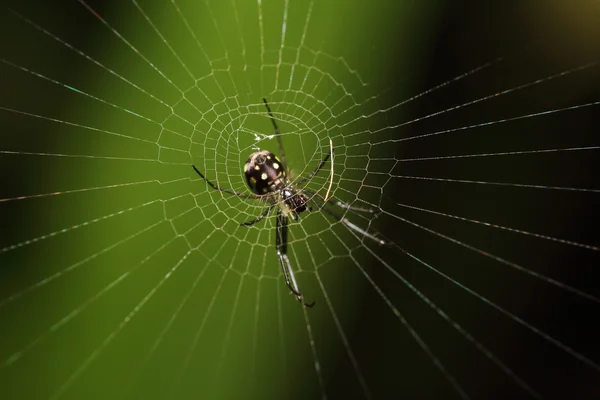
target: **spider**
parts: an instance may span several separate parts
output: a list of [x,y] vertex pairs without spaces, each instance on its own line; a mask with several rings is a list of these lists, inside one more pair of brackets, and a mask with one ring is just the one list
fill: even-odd
[[[193,169],[212,189],[233,195],[243,199],[259,199],[270,203],[259,216],[251,220],[240,223],[245,226],[251,226],[263,219],[277,206],[276,223],[276,251],[287,287],[304,306],[309,307],[314,306],[315,302],[309,303],[305,302],[295,278],[293,270],[287,252],[287,244],[288,222],[290,217],[295,221],[299,219],[299,214],[307,210],[311,213],[313,205],[355,232],[380,244],[386,244],[386,242],[369,233],[347,220],[344,215],[330,209],[325,205],[334,205],[344,210],[371,213],[375,211],[371,209],[354,207],[340,201],[333,202],[331,198],[327,199],[301,186],[312,179],[322,168],[329,159],[333,150],[333,146],[314,171],[295,182],[290,179],[290,175],[287,165],[279,128],[266,99],[262,98],[274,128],[279,150],[279,157],[270,151],[262,150],[250,154],[243,168],[246,180],[252,193],[240,193],[233,190],[216,185],[210,181],[192,164]],[[315,199],[321,201],[320,206]]]

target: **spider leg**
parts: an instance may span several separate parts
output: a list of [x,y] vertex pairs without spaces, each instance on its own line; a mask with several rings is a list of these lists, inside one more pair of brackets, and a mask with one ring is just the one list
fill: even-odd
[[271,119],[275,132],[275,134],[278,145],[279,156],[281,157],[281,162],[283,165],[284,170],[287,170],[287,164],[284,150],[282,140],[280,135],[280,131],[278,127],[275,119],[272,114],[270,107],[267,101],[264,97],[263,100],[267,109],[269,115]]
[[265,218],[268,214],[274,207],[277,204],[272,204],[264,210],[263,211],[258,217],[253,220],[247,221],[240,224],[241,225],[246,226],[250,226],[260,221]]
[[313,199],[309,200],[309,201],[316,205],[318,208],[338,221],[342,223],[347,227],[352,230],[376,242],[381,245],[385,245],[389,243],[385,241],[364,230],[351,222],[346,218],[344,216],[337,213],[325,207],[327,203],[323,203],[320,207]]
[[192,166],[193,168],[198,175],[204,180],[205,180],[208,185],[215,190],[216,190],[234,195],[241,198],[259,198],[259,196],[255,195],[241,193],[225,188],[221,188],[221,187],[214,184],[210,181],[193,165]]
[[313,178],[322,168],[325,164],[331,155],[331,150],[323,159],[320,163],[316,169],[307,176],[301,179],[296,183],[294,184],[298,185],[301,185],[306,182]]
[[288,217],[284,215],[279,208],[277,212],[276,231],[276,248],[286,285],[296,297],[298,301],[302,302],[304,306],[309,307],[314,306],[315,302],[309,303],[304,302],[296,281],[287,252],[287,241]]
[[358,207],[352,206],[346,203],[336,199],[331,198],[326,202],[322,196],[317,193],[311,191],[307,189],[301,189],[310,196],[319,198],[323,203],[330,203],[342,209],[357,212],[375,214],[378,212],[376,210],[369,208]]
[[376,212],[374,209],[368,208],[359,207],[351,206],[348,204],[338,200],[336,200],[333,204],[340,208],[356,212],[360,212],[372,214],[375,214]]

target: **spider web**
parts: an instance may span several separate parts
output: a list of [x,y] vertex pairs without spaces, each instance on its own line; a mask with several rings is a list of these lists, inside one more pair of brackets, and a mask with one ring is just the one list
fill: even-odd
[[[0,316],[4,334],[0,347],[0,393],[7,398],[326,398],[330,397],[387,398],[407,397],[440,398],[592,397],[599,392],[600,357],[597,346],[598,290],[597,173],[598,60],[591,57],[597,41],[592,18],[547,6],[533,10],[488,10],[474,5],[463,20],[449,12],[450,31],[465,23],[458,45],[432,38],[439,10],[381,3],[366,9],[358,3],[270,1],[245,2],[134,1],[116,5],[78,0],[61,9],[17,3],[2,15],[3,37],[19,37],[1,45],[2,127],[3,223]],[[266,204],[214,191],[192,171],[191,164],[220,186],[247,193],[241,166],[255,149],[279,150],[262,98],[267,99],[278,122],[293,179],[309,175],[334,145],[335,157],[305,187],[324,197],[330,185],[332,198],[376,213],[336,210],[352,224],[390,242],[384,247],[316,209],[289,225],[289,256],[306,301],[317,301],[313,309],[302,308],[286,290],[274,248],[275,214],[249,228],[239,224],[262,213]],[[529,11],[565,22],[532,34],[494,30],[494,21],[526,24]],[[340,26],[331,21],[339,12]]]

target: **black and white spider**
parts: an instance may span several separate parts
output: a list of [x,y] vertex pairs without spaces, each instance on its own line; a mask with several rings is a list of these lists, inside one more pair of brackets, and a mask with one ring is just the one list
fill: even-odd
[[[313,172],[296,182],[291,182],[279,129],[266,99],[263,99],[273,125],[278,144],[280,157],[266,150],[257,151],[250,155],[244,166],[244,173],[249,187],[252,193],[240,193],[228,188],[223,188],[212,183],[192,164],[193,169],[211,188],[246,199],[259,199],[270,203],[264,211],[255,219],[241,223],[241,225],[250,226],[264,219],[274,207],[278,205],[276,220],[276,250],[282,270],[286,285],[301,303],[308,307],[312,307],[315,303],[305,303],[295,278],[287,252],[287,243],[288,221],[290,217],[298,221],[298,214],[307,210],[312,211],[311,204],[354,231],[381,244],[386,244],[384,241],[365,231],[349,221],[343,216],[325,206],[332,204],[342,209],[361,212],[374,213],[371,209],[353,207],[340,201],[333,202],[301,186],[315,176],[329,159],[333,150],[333,146]],[[320,201],[320,206],[315,199]]]

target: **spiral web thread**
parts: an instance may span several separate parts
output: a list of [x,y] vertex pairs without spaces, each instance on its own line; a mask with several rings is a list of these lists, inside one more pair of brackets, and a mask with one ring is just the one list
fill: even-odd
[[[260,51],[258,58],[249,43],[248,28],[234,1],[216,16],[210,2],[202,6],[210,23],[201,36],[186,9],[173,0],[167,4],[179,16],[182,28],[195,45],[196,64],[190,62],[148,8],[133,1],[130,8],[145,20],[173,66],[181,72],[173,79],[158,63],[86,2],[78,1],[112,37],[145,64],[163,90],[145,86],[45,29],[42,24],[13,10],[12,17],[111,77],[121,89],[146,98],[152,108],[126,101],[120,103],[70,85],[27,66],[2,58],[3,66],[68,91],[106,109],[107,115],[125,114],[137,127],[119,133],[62,117],[55,117],[2,105],[0,111],[100,135],[108,135],[119,143],[137,142],[139,150],[133,158],[115,148],[115,154],[1,150],[2,156],[62,158],[106,162],[143,163],[167,167],[172,179],[147,179],[2,198],[1,203],[25,201],[70,195],[102,196],[104,192],[151,185],[154,198],[8,245],[0,250],[3,256],[44,242],[57,241],[73,232],[90,230],[144,209],[148,216],[132,233],[53,272],[2,299],[0,307],[9,308],[111,252],[149,234],[160,233],[161,243],[107,284],[91,293],[50,325],[33,332],[4,359],[3,371],[10,371],[26,356],[35,358],[37,346],[61,330],[126,279],[141,279],[142,268],[167,249],[179,256],[135,303],[51,393],[52,400],[66,396],[86,373],[152,299],[181,270],[192,264],[197,272],[158,331],[122,392],[129,393],[144,373],[206,276],[220,270],[183,355],[176,365],[168,390],[176,394],[191,369],[225,285],[233,284],[230,312],[226,317],[220,349],[211,361],[218,376],[223,374],[228,357],[236,357],[230,346],[244,304],[251,304],[249,347],[252,365],[257,366],[262,318],[274,310],[279,342],[278,352],[286,381],[291,373],[284,322],[295,303],[287,295],[274,249],[275,213],[250,228],[238,224],[256,217],[264,210],[265,203],[214,191],[190,169],[193,163],[215,184],[243,193],[247,192],[241,169],[248,155],[259,148],[277,152],[277,143],[262,98],[267,98],[280,128],[287,159],[294,180],[311,173],[327,153],[332,140],[336,158],[305,186],[324,197],[333,172],[331,196],[355,207],[374,210],[375,214],[336,210],[359,228],[391,241],[384,247],[318,210],[302,215],[299,222],[289,223],[290,259],[307,300],[317,299],[317,306],[327,310],[326,322],[311,315],[312,309],[296,315],[305,327],[304,342],[309,348],[314,380],[323,399],[330,390],[323,365],[325,341],[320,342],[318,324],[325,324],[334,332],[362,394],[369,399],[376,392],[364,371],[370,367],[357,356],[348,327],[340,316],[338,297],[326,272],[336,263],[353,270],[389,311],[457,397],[470,398],[468,387],[428,343],[426,336],[405,315],[399,302],[370,266],[389,272],[395,285],[405,287],[445,322],[522,392],[539,399],[540,393],[507,362],[424,293],[404,275],[398,257],[412,260],[448,285],[456,287],[538,338],[600,374],[598,361],[567,344],[427,261],[427,254],[415,254],[404,248],[388,225],[412,227],[593,304],[600,303],[598,295],[572,285],[419,222],[402,212],[406,209],[543,241],[552,246],[569,246],[583,252],[599,252],[597,245],[490,222],[406,203],[396,196],[394,187],[404,180],[539,190],[585,193],[597,197],[597,188],[405,174],[404,166],[410,162],[509,157],[534,157],[542,154],[596,152],[600,147],[594,144],[515,150],[413,157],[399,150],[404,142],[423,140],[598,106],[598,101],[530,112],[406,136],[399,129],[596,68],[596,63],[577,65],[406,121],[399,111],[402,107],[502,63],[502,59],[493,60],[404,101],[387,104],[387,94],[375,91],[341,58],[307,46],[311,17],[318,7],[312,2],[298,8],[284,0],[281,21],[266,20],[262,0],[253,5],[256,20],[251,26]],[[276,308],[264,310],[265,287],[276,289]],[[237,43],[229,43],[222,31],[223,27],[238,30]],[[272,48],[275,31],[278,45]],[[290,38],[290,30],[300,33]]]

